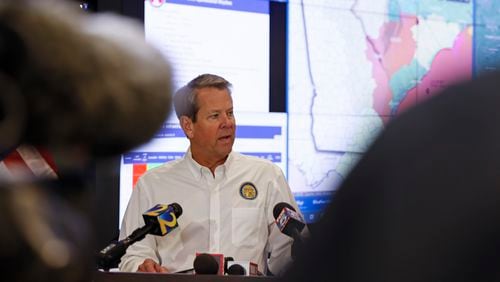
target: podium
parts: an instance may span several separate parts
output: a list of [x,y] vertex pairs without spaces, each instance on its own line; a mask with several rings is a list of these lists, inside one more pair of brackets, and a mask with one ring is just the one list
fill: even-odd
[[119,272],[108,272],[96,271],[93,276],[93,282],[241,282],[275,282],[279,280],[275,277],[257,276],[233,276],[211,275],[181,274],[167,274],[145,273]]

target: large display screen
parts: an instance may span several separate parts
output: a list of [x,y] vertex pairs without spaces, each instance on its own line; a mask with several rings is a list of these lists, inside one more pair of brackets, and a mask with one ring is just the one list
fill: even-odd
[[[389,122],[407,109],[435,95],[451,84],[498,68],[500,44],[500,2],[491,0],[291,0],[286,3],[286,38],[287,62],[282,67],[287,73],[286,113],[269,113],[270,104],[269,89],[271,74],[269,68],[274,59],[269,57],[270,21],[269,0],[146,0],[144,4],[144,18],[146,39],[161,50],[174,67],[174,87],[179,88],[200,73],[217,73],[233,83],[233,97],[238,127],[234,150],[271,159],[282,168],[298,203],[308,222],[316,222],[341,183],[381,131]],[[188,142],[173,115],[151,142],[122,156],[120,195],[120,223],[135,181],[148,169],[182,156],[188,148]]]
[[[197,76],[204,73],[213,73],[224,77],[233,84],[232,95],[237,125],[236,138],[234,150],[242,153],[269,159],[279,166],[286,174],[287,158],[287,118],[285,113],[269,113],[269,66],[269,45],[270,35],[269,2],[265,0],[221,0],[217,1],[207,0],[145,0],[144,5],[144,23],[146,40],[156,46],[173,66],[173,88],[178,89]],[[120,188],[119,219],[120,225],[133,188],[138,178],[147,170],[183,156],[188,149],[189,143],[178,123],[177,118],[173,112],[162,128],[148,144],[122,155],[120,171]]]
[[261,112],[269,112],[269,36],[270,32],[269,21],[269,2],[261,0],[233,0],[229,1],[197,0],[182,0],[154,1],[145,1],[144,22],[146,40],[156,46],[174,66],[173,81],[176,90],[198,75],[205,73],[214,73],[223,77],[232,83],[235,89],[233,97],[234,106],[238,111]]
[[380,132],[392,119],[405,110],[437,94],[446,87],[454,83],[498,68],[500,44],[500,19],[497,15],[500,10],[500,2],[493,0],[344,0],[340,1],[322,0],[290,0],[288,4],[288,94],[289,140],[288,179],[304,212],[309,220],[315,220],[340,184]]

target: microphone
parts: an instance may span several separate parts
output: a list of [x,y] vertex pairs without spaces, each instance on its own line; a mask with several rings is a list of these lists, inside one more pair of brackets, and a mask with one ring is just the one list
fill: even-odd
[[150,209],[143,214],[143,218],[145,223],[145,227],[150,226],[149,234],[160,236],[164,236],[170,232],[178,226],[177,218],[181,216],[183,211],[181,206],[177,203],[173,203],[169,205],[158,204],[154,207]]
[[227,274],[228,272],[228,262],[233,261],[234,261],[234,258],[232,257],[224,257],[224,273]]
[[303,229],[305,225],[304,221],[299,213],[297,213],[293,207],[289,204],[284,202],[279,202],[273,209],[273,215],[278,228],[282,233],[294,239],[294,242],[292,246],[292,256],[294,259],[298,249],[303,243],[300,233]]
[[239,264],[232,264],[228,269],[227,274],[230,275],[245,275],[246,273],[246,271],[244,267]]
[[196,274],[214,274],[212,275],[219,274],[220,263],[219,265],[219,263],[214,256],[206,253],[200,253],[202,254],[197,254],[197,255],[193,263],[193,266]]
[[[2,92],[0,96],[0,152],[23,143],[53,147],[59,150],[77,148],[79,153],[84,148],[94,156],[108,156],[125,152],[150,140],[166,120],[170,111],[172,87],[172,73],[170,65],[159,51],[145,41],[142,27],[134,21],[115,15],[94,15],[82,12],[64,1],[59,1],[54,5],[35,0],[21,1],[0,1],[0,88]],[[35,25],[38,32],[32,32]]]
[[143,239],[148,234],[163,236],[169,233],[178,226],[177,220],[182,214],[182,209],[180,205],[176,203],[173,203],[169,205],[158,204],[144,213],[143,217],[145,225],[133,231],[129,236],[122,240],[110,244],[105,248],[99,252],[97,264],[102,269],[107,270],[117,263],[125,253],[127,248],[134,243]]
[[260,274],[258,270],[258,268],[257,264],[252,262],[246,261],[229,261],[227,267],[228,265],[227,274],[229,275],[233,275],[256,276]]

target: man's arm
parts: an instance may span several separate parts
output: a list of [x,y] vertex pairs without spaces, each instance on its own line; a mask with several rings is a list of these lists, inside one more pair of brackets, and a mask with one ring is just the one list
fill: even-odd
[[[284,175],[280,169],[276,166],[276,176],[274,180],[270,182],[269,192],[267,217],[269,222],[268,229],[269,234],[267,248],[270,253],[270,255],[268,263],[269,271],[275,275],[280,275],[284,273],[291,264],[292,262],[291,250],[293,242],[292,238],[282,233],[278,228],[275,223],[273,212],[274,207],[277,203],[284,202],[288,203],[294,207],[299,214],[300,212],[296,203],[294,197],[288,184],[285,179]],[[308,233],[306,229],[304,233]]]
[[281,233],[281,232],[273,221],[269,226],[268,248],[267,248],[270,254],[268,262],[268,272],[272,273],[273,275],[280,276],[286,271],[293,261],[291,255],[291,247],[293,243],[293,239]]
[[[122,258],[119,267],[121,271],[130,272],[143,271],[155,269],[159,269],[159,264],[161,262],[157,255],[155,239],[153,235],[147,235],[144,239],[135,243],[128,248],[126,253]],[[148,196],[147,191],[147,186],[144,182],[143,178],[141,178],[134,189],[126,210],[121,227],[119,239],[123,239],[132,233],[136,229],[145,225],[142,214],[152,206],[152,202]]]

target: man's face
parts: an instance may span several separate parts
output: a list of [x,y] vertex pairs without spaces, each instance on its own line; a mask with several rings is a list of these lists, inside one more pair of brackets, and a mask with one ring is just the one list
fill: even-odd
[[191,149],[193,156],[199,163],[219,161],[226,158],[229,153],[231,152],[235,137],[235,119],[233,113],[233,106],[232,99],[227,90],[222,90],[212,87],[198,89],[197,101],[199,108],[194,124],[189,118],[188,125],[185,129],[187,135],[191,143]]

